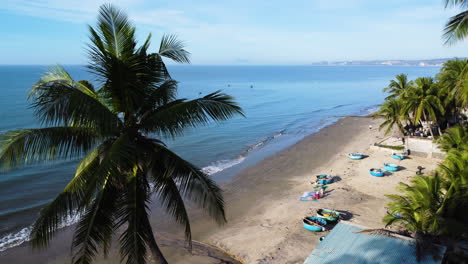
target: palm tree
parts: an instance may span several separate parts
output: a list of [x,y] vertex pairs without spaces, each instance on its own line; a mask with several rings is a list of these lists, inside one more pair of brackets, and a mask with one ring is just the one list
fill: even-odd
[[468,0],[445,0],[445,6],[446,8],[450,6],[453,7],[459,7],[465,10],[450,18],[446,24],[444,29],[444,33],[443,37],[445,38],[445,44],[453,44],[458,41],[463,40],[468,34],[468,10],[466,10],[468,7]]
[[391,99],[393,100],[388,100],[383,103],[380,108],[375,117],[380,117],[385,121],[379,126],[379,130],[386,128],[385,129],[385,135],[388,135],[392,129],[395,125],[401,133],[404,134],[404,130],[402,122],[401,104],[398,99]]
[[99,80],[97,89],[88,81],[75,81],[60,65],[44,76],[32,88],[30,95],[37,119],[47,127],[35,129],[24,129],[3,133],[0,143],[0,168],[11,169],[24,165],[57,160],[82,158],[78,165],[74,177],[60,194],[41,211],[33,226],[31,241],[33,248],[45,248],[66,218],[79,213],[81,217],[75,231],[72,244],[72,263],[91,263],[99,251],[107,254],[113,235],[120,229],[120,254],[127,263],[147,263],[149,251],[160,263],[167,263],[158,246],[149,219],[148,206],[154,193],[159,199],[163,208],[179,223],[184,226],[187,242],[191,242],[191,230],[184,199],[191,200],[220,224],[226,222],[222,192],[215,182],[193,165],[167,148],[162,139],[181,135],[186,128],[200,126],[212,121],[225,120],[237,114],[242,115],[242,110],[231,97],[218,91],[194,100],[176,99],[177,82],[171,78],[162,57],[181,63],[189,63],[189,53],[185,50],[182,42],[172,35],[163,36],[157,53],[149,53],[151,35],[138,47],[135,37],[135,28],[122,11],[111,5],[100,6],[97,28],[89,27],[90,39],[88,50],[90,61],[88,68]]
[[397,98],[412,85],[412,81],[408,81],[407,75],[405,74],[400,74],[395,76],[395,80],[391,80],[389,86],[383,89],[383,92],[389,93],[389,96],[386,97],[386,100],[389,100]]
[[400,183],[399,190],[402,195],[385,195],[393,201],[388,204],[389,208],[389,214],[384,217],[383,220],[387,227],[391,225],[402,224],[404,228],[412,232],[417,244],[417,256],[420,257],[425,250],[429,243],[435,236],[446,233],[447,231],[441,208],[444,208],[444,195],[443,182],[439,174],[432,176],[415,176],[412,180],[410,185],[404,183]]
[[[413,122],[416,124],[422,121],[432,121],[436,122],[440,116],[444,114],[445,110],[441,101],[438,95],[438,88],[433,78],[429,77],[419,77],[414,82],[414,86],[405,91],[405,92],[402,96],[402,102],[403,112],[407,114],[411,114],[413,117]],[[434,136],[431,128],[430,130],[431,135]]]
[[439,138],[437,142],[441,150],[448,152],[453,149],[462,150],[466,149],[467,151],[468,149],[468,127],[458,126],[456,126],[449,129]]
[[446,106],[447,112],[457,117],[463,109],[463,108],[468,106],[468,59],[456,59],[445,62],[438,75],[436,76],[439,81],[442,89],[447,96],[447,101]]

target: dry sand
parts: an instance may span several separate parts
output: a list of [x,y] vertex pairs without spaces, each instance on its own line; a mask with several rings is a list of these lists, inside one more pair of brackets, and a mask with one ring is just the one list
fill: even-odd
[[[210,226],[207,231],[196,234],[196,238],[216,245],[230,252],[247,263],[302,263],[318,243],[318,237],[327,233],[311,233],[302,227],[302,218],[307,215],[315,215],[315,210],[321,208],[331,208],[348,212],[353,216],[348,220],[372,228],[384,228],[381,218],[386,214],[385,206],[388,201],[384,194],[396,193],[395,188],[400,181],[407,182],[415,173],[416,167],[420,165],[426,168],[425,172],[435,169],[438,161],[415,157],[398,162],[391,158],[391,152],[383,150],[373,150],[369,147],[385,137],[377,129],[379,121],[368,118],[348,117],[305,138],[296,144],[241,172],[232,183],[225,186],[228,212],[228,224],[215,230]],[[298,200],[303,192],[313,190],[311,183],[317,174],[330,174],[337,175],[342,179],[328,186],[326,197],[316,202],[302,202]],[[369,174],[369,169],[373,167],[382,167],[384,162],[396,163],[405,168],[386,177],[374,177]],[[346,155],[351,152],[362,152],[370,156],[362,160],[350,160]],[[195,263],[189,258],[174,258],[175,263]],[[195,229],[200,230],[204,228],[199,226]],[[368,129],[371,124],[374,129]]]
[[[352,217],[348,220],[372,228],[383,228],[381,220],[386,213],[384,207],[388,201],[384,194],[395,193],[395,188],[400,181],[407,182],[415,173],[416,167],[420,165],[426,168],[425,173],[436,168],[438,161],[415,157],[398,162],[391,158],[390,152],[370,149],[372,144],[383,139],[383,135],[377,129],[379,121],[368,118],[348,117],[305,138],[294,145],[244,170],[229,183],[224,185],[227,210],[228,224],[218,227],[196,212],[193,216],[195,220],[193,225],[194,239],[215,245],[229,252],[245,263],[302,263],[318,242],[318,237],[327,233],[312,233],[302,227],[302,218],[307,215],[314,215],[317,208],[330,208],[349,212]],[[71,228],[57,236],[50,249],[44,252],[32,253],[27,244],[0,253],[0,263],[69,263]],[[208,258],[204,253],[194,257],[184,251],[174,250],[172,241],[162,241],[161,246],[170,263],[231,263],[221,261],[218,254]],[[341,180],[330,185],[324,198],[316,202],[302,202],[298,200],[303,192],[313,190],[311,183],[317,174],[331,174],[339,176]],[[369,167],[382,167],[384,162],[397,163],[406,169],[381,178],[369,176]],[[350,160],[346,154],[357,151],[366,153],[369,157],[359,161]],[[99,259],[99,263],[116,263],[119,258],[115,255],[106,260]],[[375,128],[370,131],[369,124]],[[156,231],[162,230],[156,227]]]

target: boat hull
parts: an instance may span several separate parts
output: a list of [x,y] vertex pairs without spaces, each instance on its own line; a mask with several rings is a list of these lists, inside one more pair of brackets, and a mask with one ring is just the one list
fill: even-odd
[[331,176],[332,175],[320,174],[322,175],[317,175],[316,178],[319,179],[330,178]]
[[354,160],[358,160],[363,159],[364,155],[360,153],[351,153],[347,156],[351,159]]
[[384,172],[382,171],[380,171],[370,170],[370,174],[373,176],[378,177],[382,177],[384,176]]
[[[317,210],[317,217],[320,218],[324,219],[329,222],[334,222],[338,220],[339,218],[339,212],[334,211],[330,209],[321,209]],[[324,216],[324,214],[328,214],[327,213],[335,215],[338,215],[336,216]]]
[[397,160],[404,160],[406,157],[403,155],[394,155],[396,154],[392,155],[393,158]]
[[305,217],[309,220],[313,221],[317,221],[318,222],[320,226],[312,225],[308,224],[304,218],[303,221],[303,227],[307,230],[314,232],[317,232],[324,231],[324,226],[326,225],[326,221],[323,219],[315,217]]
[[385,162],[384,167],[385,170],[394,172],[399,170],[399,166],[395,164],[387,163],[386,164]]
[[325,178],[323,179],[318,179],[317,182],[319,184],[329,184],[333,183],[333,178]]

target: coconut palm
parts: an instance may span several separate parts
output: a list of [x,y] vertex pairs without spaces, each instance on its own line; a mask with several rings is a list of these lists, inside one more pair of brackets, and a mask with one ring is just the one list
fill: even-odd
[[464,59],[456,59],[445,62],[439,73],[437,77],[441,85],[441,89],[447,96],[446,109],[450,111],[447,112],[458,117],[463,108],[468,106],[468,60]]
[[383,89],[383,92],[389,93],[389,94],[386,98],[386,100],[389,100],[397,98],[412,85],[412,81],[408,81],[407,75],[405,74],[400,74],[395,76],[395,80],[391,80],[389,86]]
[[[429,77],[419,77],[414,82],[414,86],[411,86],[402,96],[402,104],[403,112],[407,115],[412,115],[414,124],[416,124],[422,121],[430,121],[437,122],[438,118],[445,113],[444,107],[438,95],[438,88],[433,78]],[[430,132],[433,137],[432,128]]]
[[444,30],[444,36],[446,44],[452,44],[456,42],[464,39],[468,34],[468,0],[445,0],[445,7],[458,7],[463,9],[463,11],[456,15],[450,18],[446,24]]
[[453,149],[461,150],[466,149],[464,150],[468,150],[468,127],[459,126],[455,126],[445,131],[445,132],[437,141],[438,144],[440,149],[446,152],[448,152]]
[[446,233],[446,227],[444,218],[441,209],[444,205],[443,186],[443,182],[439,174],[432,176],[416,176],[412,179],[411,184],[400,183],[399,190],[402,195],[385,195],[393,201],[388,204],[389,208],[389,214],[384,217],[383,220],[387,227],[391,225],[401,224],[405,228],[413,233],[413,235],[417,242],[417,256],[420,257],[427,246],[429,241],[435,236]]
[[385,129],[385,135],[388,135],[395,126],[397,127],[398,131],[404,134],[404,128],[402,122],[401,102],[397,99],[391,99],[393,100],[388,100],[383,103],[375,116],[383,119],[383,123],[379,125],[379,130],[386,128]]
[[191,241],[191,230],[184,199],[191,200],[219,223],[226,222],[222,192],[214,181],[189,162],[181,158],[164,144],[163,138],[180,136],[186,128],[204,125],[212,121],[225,120],[237,114],[242,114],[241,109],[230,96],[217,91],[194,100],[176,99],[177,82],[171,78],[162,57],[181,63],[189,63],[189,53],[185,50],[182,42],[172,35],[163,36],[157,53],[149,53],[150,35],[141,45],[137,45],[134,27],[123,12],[111,5],[100,6],[97,27],[89,27],[90,39],[88,50],[90,61],[88,68],[97,78],[96,88],[87,81],[76,81],[59,65],[40,79],[31,90],[30,97],[36,117],[46,127],[11,131],[3,134],[0,143],[0,168],[10,169],[25,165],[58,160],[82,158],[77,167],[74,177],[60,194],[41,211],[33,226],[30,242],[34,248],[45,248],[67,218],[79,213],[81,217],[75,231],[72,244],[72,263],[91,263],[99,252],[107,254],[113,236],[119,229],[120,254],[127,263],[147,263],[149,253],[161,263],[167,263],[158,246],[149,218],[149,204],[153,195],[158,198],[165,210],[184,227],[187,241]]

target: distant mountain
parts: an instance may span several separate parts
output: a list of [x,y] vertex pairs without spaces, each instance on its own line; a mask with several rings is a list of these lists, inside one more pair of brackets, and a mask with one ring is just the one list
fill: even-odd
[[[453,58],[440,58],[438,59],[414,60],[381,60],[359,61],[341,61],[331,62],[325,61],[312,63],[312,65],[317,65],[326,66],[324,65],[333,66],[340,66],[344,65],[355,66],[442,66],[442,64],[448,60],[455,59]],[[463,57],[459,59],[464,59]]]

